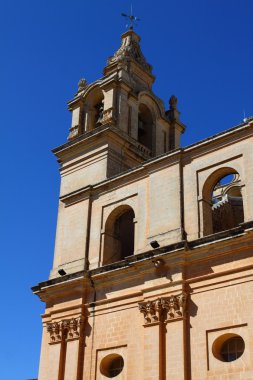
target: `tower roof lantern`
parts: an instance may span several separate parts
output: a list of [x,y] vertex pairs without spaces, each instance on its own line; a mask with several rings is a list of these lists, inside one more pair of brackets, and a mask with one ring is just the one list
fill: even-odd
[[145,71],[149,74],[152,74],[152,67],[146,60],[142,52],[139,44],[141,39],[139,35],[131,28],[128,31],[121,35],[122,43],[120,47],[113,56],[109,57],[107,62],[107,66],[117,63],[129,61],[133,61],[139,64],[142,68]]

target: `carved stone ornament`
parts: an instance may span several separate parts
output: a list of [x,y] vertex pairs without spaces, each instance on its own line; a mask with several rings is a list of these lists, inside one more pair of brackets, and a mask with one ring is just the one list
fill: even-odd
[[70,132],[68,136],[68,140],[71,140],[77,137],[81,134],[81,126],[78,124],[70,128],[69,132],[70,130]]
[[125,61],[129,59],[129,58],[134,60],[141,65],[144,69],[150,73],[151,73],[152,69],[152,65],[148,64],[142,52],[139,44],[140,38],[134,31],[130,30],[129,31],[123,34],[122,37],[122,42],[121,46],[118,50],[113,56],[108,59],[108,64],[111,64],[117,62]]
[[184,314],[186,298],[186,293],[181,294],[176,296],[172,295],[167,298],[159,298],[154,301],[150,301],[139,303],[139,308],[140,312],[144,314],[145,325],[156,322],[165,322],[179,318],[182,318]]
[[103,124],[114,123],[115,121],[113,115],[113,108],[109,108],[109,109],[103,111],[103,115],[102,124],[105,125]]
[[177,109],[177,105],[178,101],[177,97],[174,95],[172,95],[169,100],[170,109]]
[[88,85],[86,79],[82,78],[81,78],[78,83],[78,92],[79,92],[85,89],[87,86]]
[[60,342],[64,340],[71,340],[78,339],[80,336],[83,323],[83,318],[81,317],[77,317],[79,318],[74,318],[65,320],[58,322],[48,323],[47,326],[47,330],[50,335],[50,343],[56,343]]

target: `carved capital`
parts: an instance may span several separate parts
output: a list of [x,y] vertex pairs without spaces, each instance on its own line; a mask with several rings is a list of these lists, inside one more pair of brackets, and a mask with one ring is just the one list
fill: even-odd
[[50,335],[50,339],[51,343],[55,343],[63,341],[62,340],[62,333],[61,324],[59,322],[55,322],[53,323],[47,324],[47,331],[48,331]]
[[47,331],[49,332],[50,336],[50,343],[56,343],[60,342],[64,340],[70,340],[77,339],[80,337],[82,329],[83,321],[84,323],[83,317],[77,317],[79,318],[74,318],[63,320],[59,322],[55,322],[47,324]]
[[146,325],[155,322],[167,322],[167,321],[183,317],[185,308],[186,295],[187,294],[183,293],[175,296],[173,295],[167,298],[159,298],[156,300],[139,303],[139,308],[140,312],[144,314],[145,323]]
[[184,313],[186,297],[186,293],[182,293],[182,294],[176,296],[172,295],[169,298],[163,299],[163,307],[166,311],[166,321],[173,319],[182,317]]
[[154,301],[150,301],[141,303],[139,303],[139,308],[140,312],[144,314],[145,324],[156,322],[161,322],[162,318],[163,311],[162,304],[162,299],[158,298],[158,299]]

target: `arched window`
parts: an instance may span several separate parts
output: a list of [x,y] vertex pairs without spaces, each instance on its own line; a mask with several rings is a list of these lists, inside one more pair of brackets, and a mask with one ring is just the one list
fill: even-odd
[[206,235],[219,232],[233,228],[237,226],[244,221],[243,204],[243,200],[241,192],[241,180],[239,174],[234,170],[230,168],[225,168],[224,170],[220,170],[208,179],[203,192],[203,227],[204,235]]
[[106,221],[105,229],[104,248],[103,260],[102,264],[104,265],[122,260],[126,257],[133,255],[134,251],[134,211],[128,206],[122,206],[113,211]]
[[147,106],[143,104],[140,104],[139,108],[138,123],[138,141],[143,145],[149,149],[152,150],[152,136],[153,120],[151,112]]
[[88,131],[100,126],[102,124],[104,107],[104,96],[102,91],[100,88],[96,87],[89,93],[86,99],[86,109],[87,115],[86,124],[87,122],[86,130]]

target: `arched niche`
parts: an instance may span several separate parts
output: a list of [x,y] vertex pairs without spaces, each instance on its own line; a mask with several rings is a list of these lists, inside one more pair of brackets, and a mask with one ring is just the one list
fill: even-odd
[[229,167],[223,167],[212,173],[207,179],[203,187],[202,198],[203,226],[203,234],[204,236],[234,228],[244,221],[243,200],[241,188],[242,184],[239,173],[233,168]]
[[101,87],[96,86],[89,91],[85,98],[85,108],[86,112],[85,129],[87,131],[93,130],[95,128],[101,125],[102,123],[104,107],[104,96],[103,91],[99,88]]
[[135,215],[133,209],[127,205],[123,205],[116,208],[108,217],[105,224],[104,239],[104,250],[103,254],[102,265],[105,265],[122,260],[128,256],[130,256],[134,254],[135,223],[134,222]]
[[153,127],[154,123],[152,113],[148,106],[143,103],[142,102],[139,106],[138,115],[138,141],[143,145],[149,149],[151,151],[152,151],[152,147]]

